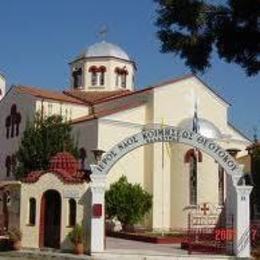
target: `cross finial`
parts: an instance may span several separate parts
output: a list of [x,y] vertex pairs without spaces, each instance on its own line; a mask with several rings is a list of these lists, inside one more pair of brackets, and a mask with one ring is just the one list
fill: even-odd
[[103,25],[100,30],[99,33],[99,37],[103,40],[105,40],[106,36],[107,38],[108,31],[108,27],[105,25]]

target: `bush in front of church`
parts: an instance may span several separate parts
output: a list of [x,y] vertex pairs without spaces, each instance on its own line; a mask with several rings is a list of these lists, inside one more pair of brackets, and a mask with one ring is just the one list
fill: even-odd
[[152,195],[147,192],[138,184],[132,184],[128,182],[126,177],[122,176],[118,181],[110,185],[110,189],[106,192],[105,196],[106,208],[106,214],[109,219],[117,218],[121,223],[124,231],[127,227],[131,227],[141,221],[144,217],[150,210],[152,207]]

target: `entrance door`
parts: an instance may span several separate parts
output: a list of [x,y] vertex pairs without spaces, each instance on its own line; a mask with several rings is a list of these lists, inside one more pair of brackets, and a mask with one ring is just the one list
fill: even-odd
[[41,203],[41,209],[40,232],[40,247],[44,247],[59,248],[60,246],[61,214],[61,199],[60,195],[57,191],[53,190],[47,190],[43,195]]

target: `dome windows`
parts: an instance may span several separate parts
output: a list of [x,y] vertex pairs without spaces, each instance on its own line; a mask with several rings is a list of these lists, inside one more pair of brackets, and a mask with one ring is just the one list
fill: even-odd
[[74,69],[73,74],[72,72],[73,82],[73,88],[76,89],[82,88],[83,83],[82,80],[82,68],[77,68],[79,69]]
[[100,84],[102,87],[105,83],[105,77],[106,67],[104,66],[102,66],[99,68],[100,72]]
[[125,67],[121,68],[117,67],[115,69],[115,75],[116,73],[115,79],[115,83],[116,87],[126,88],[127,78],[128,72]]
[[127,89],[131,90],[134,89],[134,83],[133,79],[136,67],[134,62],[130,58],[125,51],[118,46],[113,44],[102,41],[102,42],[92,45],[85,50],[70,63],[71,69],[71,88],[75,90],[86,91],[113,91],[121,89]]
[[98,66],[91,66],[89,69],[89,71],[91,75],[91,85],[92,87],[99,86],[104,86],[105,84],[105,77],[106,67],[104,66],[96,67]]

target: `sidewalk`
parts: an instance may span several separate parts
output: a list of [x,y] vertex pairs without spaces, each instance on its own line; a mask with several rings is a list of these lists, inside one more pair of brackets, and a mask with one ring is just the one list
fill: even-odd
[[215,255],[204,255],[200,254],[188,255],[187,251],[180,249],[180,245],[172,244],[161,245],[127,240],[110,237],[106,239],[106,251],[103,253],[94,254],[91,256],[86,255],[78,256],[71,254],[65,253],[44,251],[34,250],[28,250],[5,252],[0,252],[0,260],[89,260],[87,259],[96,260],[164,260],[179,260],[183,259],[188,260],[204,260],[211,259],[213,260],[236,259],[236,257],[225,256]]

